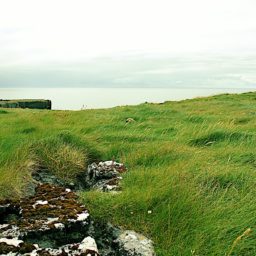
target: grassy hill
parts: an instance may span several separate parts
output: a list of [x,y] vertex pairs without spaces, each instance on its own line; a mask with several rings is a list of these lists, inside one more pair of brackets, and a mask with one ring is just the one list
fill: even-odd
[[[98,159],[108,160],[113,158],[126,164],[129,170],[125,175],[122,183],[123,193],[115,195],[93,191],[80,193],[81,199],[96,218],[107,220],[145,234],[152,238],[155,243],[157,255],[256,255],[256,129],[256,92],[237,95],[221,95],[177,102],[167,102],[163,104],[143,104],[136,106],[126,106],[109,109],[76,111],[63,111],[0,109],[0,198],[24,196],[29,190],[31,182],[31,170],[44,166],[61,178],[71,181],[77,173],[83,171],[88,162]],[[250,227],[252,232],[246,233],[240,240],[239,236]],[[126,118],[134,118],[134,122],[126,123]]]

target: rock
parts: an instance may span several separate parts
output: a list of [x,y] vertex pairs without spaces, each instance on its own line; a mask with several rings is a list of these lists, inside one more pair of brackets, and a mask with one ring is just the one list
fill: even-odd
[[48,201],[37,200],[32,206],[34,208],[36,208],[37,205],[44,205],[48,204]]
[[25,255],[28,253],[32,252],[32,251],[37,248],[33,245],[28,243],[24,243],[24,241],[20,240],[19,240],[16,238],[10,239],[12,238],[6,239],[7,238],[3,238],[1,239],[0,240],[0,255]]
[[18,247],[22,242],[23,244],[23,241],[18,239],[16,237],[14,238],[2,238],[0,239],[0,243],[7,243],[5,244],[13,246]]
[[62,223],[55,223],[54,226],[56,229],[61,229],[61,230],[65,228],[65,225]]
[[121,180],[121,177],[116,177],[118,178],[115,178],[107,180],[100,180],[96,182],[93,186],[93,188],[95,188],[100,191],[107,192],[119,191],[120,189],[119,184],[119,180]]
[[86,178],[86,182],[89,187],[92,187],[105,192],[120,190],[119,183],[120,179],[121,181],[121,173],[125,172],[127,170],[124,164],[113,161],[105,161],[103,162],[99,162],[98,164],[94,163],[90,164],[88,167]]
[[[52,256],[137,256],[154,256],[152,241],[143,236],[132,231],[125,231],[108,223],[97,221],[93,221],[86,207],[78,202],[78,196],[70,188],[66,188],[55,184],[41,183],[36,188],[34,194],[19,201],[14,201],[10,200],[0,201],[0,255],[17,256]],[[97,164],[93,163],[89,165],[83,176],[86,186],[104,191],[114,191],[120,189],[119,182],[121,179],[121,173],[125,172],[126,168],[123,164],[112,161],[105,161]],[[42,181],[49,181],[44,172]],[[49,179],[54,180],[54,176]]]
[[155,254],[153,244],[151,240],[142,235],[130,230],[125,230],[120,234],[116,240],[120,247],[119,252],[123,254],[120,255],[129,256],[155,256]]
[[98,250],[97,245],[95,241],[92,237],[89,236],[84,239],[83,240],[79,246],[78,249],[82,251],[81,252],[88,254],[91,254],[91,256],[95,256],[99,255],[98,252]]
[[[97,245],[93,237],[88,234],[91,226],[90,214],[84,206],[78,202],[78,198],[76,194],[69,189],[64,188],[47,184],[42,184],[37,187],[34,195],[28,198],[23,198],[20,202],[4,201],[0,203],[1,208],[4,209],[1,213],[8,217],[0,219],[0,255],[29,255],[33,256],[40,255],[50,255],[61,256],[65,255],[76,256],[82,255],[95,256],[99,256]],[[13,213],[15,208],[18,217],[9,223],[1,223],[1,221],[9,221],[8,215]],[[102,232],[103,230],[98,231]]]
[[[68,189],[47,184],[44,184],[37,187],[35,195],[28,198],[22,199],[19,203],[17,208],[17,202],[9,202],[8,206],[5,210],[5,219],[1,219],[6,223],[0,223],[0,238],[9,238],[21,240],[31,243],[36,243],[40,246],[57,246],[66,240],[70,240],[71,243],[81,236],[81,240],[89,228],[90,222],[90,215],[86,208],[78,202],[76,194]],[[8,215],[13,214],[13,210],[15,207],[19,210],[16,219],[9,220]],[[0,205],[7,205],[0,203]]]
[[86,210],[85,212],[83,212],[79,214],[77,214],[77,221],[82,221],[86,220],[89,216],[89,214]]
[[38,170],[32,173],[32,175],[33,179],[41,184],[43,184],[45,183],[60,186],[64,186],[65,184],[59,179],[54,175],[49,172],[50,171],[44,170]]
[[15,225],[8,224],[8,226],[7,227],[0,230],[0,237],[3,238],[17,238],[21,236],[21,233],[18,227]]
[[27,243],[21,240],[13,239],[0,239],[0,255],[16,255],[14,256],[23,255],[27,255],[34,256],[45,255],[52,256],[50,255],[59,256],[99,256],[98,251],[96,243],[94,239],[90,237],[87,237],[80,243],[67,244],[58,248],[40,248],[37,244],[33,244]]
[[18,217],[19,219],[20,212],[21,210],[19,205],[17,202],[9,200],[3,200],[5,201],[0,201],[0,219],[2,222],[1,224],[9,223],[15,221]]
[[136,121],[132,118],[127,118],[126,121],[126,123],[131,123]]

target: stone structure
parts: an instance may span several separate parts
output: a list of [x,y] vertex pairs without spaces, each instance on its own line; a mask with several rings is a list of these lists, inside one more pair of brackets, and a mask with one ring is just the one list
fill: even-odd
[[5,108],[22,108],[39,109],[51,109],[52,105],[50,100],[40,100],[42,99],[34,100],[29,100],[23,99],[25,100],[0,100],[0,107]]

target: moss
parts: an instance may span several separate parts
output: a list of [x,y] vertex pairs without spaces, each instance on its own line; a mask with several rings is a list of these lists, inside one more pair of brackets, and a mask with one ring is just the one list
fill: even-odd
[[[45,223],[48,218],[59,218],[54,222],[47,224],[49,228],[53,228],[52,224],[60,222],[64,224],[68,224],[70,219],[76,219],[78,214],[85,211],[85,207],[78,202],[78,196],[73,192],[67,192],[63,187],[52,186],[48,184],[44,184],[37,187],[35,195],[31,197],[21,200],[19,205],[17,205],[17,202],[13,202],[10,200],[6,200],[1,203],[5,203],[8,202],[10,205],[8,214],[4,213],[7,215],[11,213],[11,209],[15,207],[19,207],[19,209],[22,209],[21,218],[15,219],[11,224],[17,225],[21,230],[25,230],[27,232],[35,231],[39,231]],[[39,204],[35,205],[38,200],[47,201],[48,203],[43,205]]]
[[30,243],[23,243],[20,245],[19,252],[20,253],[27,253],[31,252],[37,248],[32,244]]
[[35,248],[36,249],[34,245],[29,243],[22,243],[18,246],[16,247],[12,245],[9,245],[5,243],[0,243],[0,255],[5,255],[11,252],[19,253],[23,254],[32,252]]
[[[85,208],[77,202],[77,195],[72,192],[66,192],[64,188],[58,187],[54,187],[48,184],[44,184],[37,188],[35,196],[28,199],[24,201],[21,201],[21,207],[23,210],[23,214],[22,212],[23,219],[29,220],[31,222],[36,222],[36,220],[45,219],[49,217],[59,217],[60,215],[62,221],[66,222],[70,216],[75,217],[77,213],[82,212]],[[37,200],[41,200],[48,201],[48,204],[44,205],[37,205],[34,209],[33,206]],[[60,200],[60,198],[61,197],[64,199]],[[22,225],[22,220],[20,224]]]
[[0,255],[5,255],[9,253],[10,252],[18,252],[18,248],[14,246],[6,244],[7,243],[0,243]]

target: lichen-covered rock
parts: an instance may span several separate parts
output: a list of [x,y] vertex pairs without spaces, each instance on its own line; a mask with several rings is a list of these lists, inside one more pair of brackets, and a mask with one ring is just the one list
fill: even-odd
[[50,171],[44,170],[38,170],[32,173],[32,175],[33,179],[41,184],[49,184],[59,186],[65,187],[63,186],[67,185],[59,179],[54,175],[49,172]]
[[16,247],[20,245],[22,242],[23,244],[23,241],[18,239],[19,238],[14,237],[16,238],[2,238],[0,239],[0,243],[4,243],[8,245]]
[[[145,237],[132,231],[126,231],[100,221],[94,222],[85,206],[79,203],[77,194],[70,189],[62,186],[45,183],[41,183],[36,187],[34,195],[24,198],[19,201],[6,200],[0,202],[0,255],[17,256],[97,256],[154,256],[154,252],[152,242]],[[127,170],[124,165],[113,161],[107,161],[89,165],[83,176],[87,186],[98,189],[102,191],[110,191],[119,190],[119,182],[121,178],[121,173]],[[44,179],[49,180],[54,180],[54,177]]]
[[89,236],[85,238],[81,243],[78,248],[80,250],[84,253],[86,254],[90,254],[92,256],[97,256],[98,254],[98,250],[97,245],[95,241],[92,237]]
[[105,161],[103,162],[99,162],[98,164],[94,163],[90,164],[88,167],[86,178],[86,182],[88,186],[105,192],[114,191],[120,190],[119,183],[119,181],[123,178],[119,175],[127,170],[124,164],[113,161]]
[[41,248],[36,244],[32,244],[26,243],[20,240],[18,244],[16,241],[12,242],[13,239],[6,239],[7,241],[0,241],[0,255],[19,256],[19,255],[36,256],[64,256],[99,256],[98,251],[96,243],[94,239],[90,237],[86,237],[81,243],[77,243],[69,244],[62,246],[58,248]]
[[36,249],[36,246],[32,245],[34,244],[27,243],[23,243],[25,242],[16,238],[1,238],[0,241],[0,255],[26,255],[26,254],[31,252]]
[[[13,253],[17,253],[14,255],[23,255],[25,247],[27,254],[28,248],[34,249],[28,252],[34,251],[32,255],[51,255],[49,250],[55,248],[59,248],[64,244],[68,244],[77,241],[77,237],[80,237],[86,233],[90,225],[90,215],[86,208],[78,202],[76,194],[69,189],[61,187],[54,186],[47,184],[37,186],[35,195],[28,198],[24,198],[20,202],[4,201],[0,203],[2,207],[4,215],[2,215],[0,226],[0,254]],[[34,244],[37,243],[46,249],[39,248],[35,251],[34,247],[28,246],[28,244]],[[16,215],[16,217],[9,218],[9,215]],[[40,252],[41,254],[35,254]],[[42,254],[43,249],[44,254]]]
[[62,187],[53,186],[48,184],[44,184],[37,187],[35,195],[26,199],[21,200],[20,205],[20,210],[21,218],[15,222],[16,224],[22,231],[27,233],[35,231],[44,231],[50,229],[57,229],[62,228],[66,226],[68,227],[74,223],[78,223],[81,225],[87,225],[89,222],[89,214],[85,207],[77,201],[77,195],[73,192]]
[[121,232],[116,241],[118,243],[119,247],[119,252],[124,256],[155,256],[155,254],[153,244],[151,240],[142,235],[130,230],[126,230],[122,232]]

